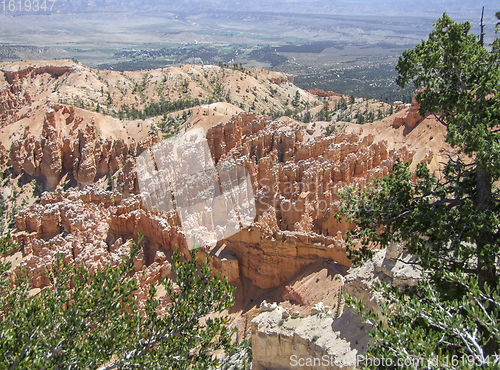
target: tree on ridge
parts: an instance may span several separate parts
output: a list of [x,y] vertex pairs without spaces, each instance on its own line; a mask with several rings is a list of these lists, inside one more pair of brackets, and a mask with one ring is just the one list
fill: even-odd
[[[412,83],[418,88],[416,99],[420,104],[420,115],[431,114],[447,128],[446,140],[453,148],[441,174],[432,174],[424,163],[419,164],[415,174],[410,173],[409,164],[395,163],[392,174],[361,193],[352,188],[345,190],[340,213],[357,226],[350,234],[351,246],[356,241],[362,242],[362,249],[349,248],[352,257],[359,261],[373,256],[373,245],[386,246],[390,242],[404,243],[405,247],[425,273],[420,285],[405,290],[385,287],[386,303],[381,306],[383,320],[372,313],[367,315],[375,325],[371,333],[376,342],[369,351],[370,356],[390,358],[395,361],[421,362],[432,368],[464,368],[468,366],[486,368],[497,368],[500,342],[500,326],[498,320],[500,308],[499,264],[500,260],[500,189],[495,185],[500,179],[500,40],[496,38],[489,49],[478,43],[476,35],[470,34],[470,23],[455,23],[445,14],[437,22],[428,39],[402,54],[396,66],[398,73],[397,84],[402,87]],[[361,302],[350,301],[363,312]]]

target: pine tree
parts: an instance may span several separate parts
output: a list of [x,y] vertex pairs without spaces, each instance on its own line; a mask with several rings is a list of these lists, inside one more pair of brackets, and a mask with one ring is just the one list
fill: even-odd
[[[352,244],[359,240],[363,246],[360,250],[349,247],[351,256],[358,261],[369,258],[375,246],[386,246],[390,242],[403,243],[424,271],[424,277],[419,286],[408,291],[386,288],[385,293],[387,304],[382,306],[384,320],[368,314],[375,326],[372,335],[376,342],[369,351],[370,356],[412,361],[453,358],[461,360],[451,368],[464,368],[463,359],[472,359],[474,366],[485,368],[499,368],[493,362],[498,359],[500,342],[500,286],[499,282],[500,254],[500,195],[498,187],[494,185],[500,178],[500,40],[495,38],[490,50],[478,43],[476,36],[470,33],[470,23],[456,24],[445,14],[436,24],[428,39],[402,54],[396,68],[399,74],[397,82],[402,88],[411,82],[419,89],[415,98],[420,104],[420,114],[431,113],[447,130],[446,140],[454,149],[440,176],[432,174],[424,163],[420,163],[414,175],[409,169],[409,164],[395,163],[391,176],[377,181],[365,191],[346,188],[340,212],[356,225],[349,238]],[[433,368],[444,368],[444,363],[437,363]],[[358,302],[354,305],[361,311],[362,305]]]
[[199,266],[196,257],[198,250],[194,250],[183,263],[180,253],[174,252],[172,268],[177,277],[175,282],[167,278],[161,280],[169,298],[165,314],[159,314],[160,298],[156,297],[156,287],[151,284],[144,312],[139,311],[134,293],[138,288],[137,280],[131,274],[134,268],[134,257],[139,251],[140,242],[134,243],[130,256],[118,267],[107,266],[102,270],[91,273],[85,265],[76,266],[64,264],[62,256],[58,257],[57,261],[47,272],[51,284],[35,296],[30,295],[31,284],[25,275],[15,276],[8,273],[10,266],[2,257],[0,265],[0,368],[5,369],[200,369],[206,369],[218,365],[213,352],[222,349],[229,350],[232,332],[228,326],[228,317],[218,315],[212,319],[207,316],[230,308],[233,302],[232,287],[220,274],[213,276],[205,260]]
[[292,105],[296,108],[298,108],[300,104],[301,98],[301,96],[299,90],[297,90],[295,96],[294,101],[293,99]]
[[107,186],[106,190],[108,191],[112,191],[114,186],[113,181],[112,175],[111,171],[109,171],[107,177]]

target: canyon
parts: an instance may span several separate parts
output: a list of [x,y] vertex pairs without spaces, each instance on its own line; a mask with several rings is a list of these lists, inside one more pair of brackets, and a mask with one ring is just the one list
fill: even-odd
[[[375,178],[387,175],[396,158],[411,161],[413,154],[405,149],[388,151],[385,142],[374,143],[372,135],[361,137],[353,133],[349,134],[341,133],[304,142],[304,130],[291,120],[272,120],[268,117],[251,114],[240,114],[226,123],[213,126],[207,133],[207,141],[217,165],[226,161],[236,161],[246,168],[250,175],[257,213],[255,222],[248,228],[217,243],[214,248],[220,255],[231,255],[238,263],[218,263],[235,282],[242,275],[261,289],[275,288],[285,282],[303,267],[325,259],[350,267],[342,236],[350,226],[334,218],[341,188],[346,185],[365,186]],[[88,255],[100,255],[110,249],[110,245],[120,238],[125,242],[140,232],[154,248],[144,252],[146,256],[154,256],[157,248],[163,252],[172,251],[176,245],[187,250],[176,212],[156,212],[145,209],[139,192],[133,157],[127,153],[149,147],[155,141],[141,142],[131,148],[118,139],[98,141],[93,126],[89,124],[79,131],[73,144],[49,130],[54,127],[46,117],[42,139],[37,141],[29,133],[21,146],[15,141],[10,149],[10,159],[16,172],[25,172],[31,176],[40,174],[57,185],[57,177],[69,169],[83,190],[58,190],[54,193],[44,193],[40,203],[20,212],[16,217],[17,229],[27,233],[23,244],[26,251],[33,250],[30,246],[49,238],[49,242],[64,230],[68,239],[84,231],[87,237],[77,242],[94,246],[98,249]],[[98,175],[103,176],[114,169],[117,181],[114,193],[91,186]],[[89,225],[72,219],[71,215],[81,218],[85,214],[89,215]],[[78,247],[73,239],[72,254],[76,259]],[[92,230],[102,231],[89,239]],[[64,113],[65,108],[53,111]],[[79,229],[72,225],[81,225]]]
[[[213,163],[219,168],[234,163],[247,171],[251,185],[246,191],[255,201],[255,217],[248,227],[211,245],[202,245],[201,251],[207,256],[214,273],[221,272],[237,289],[235,306],[229,313],[234,325],[243,328],[243,323],[253,319],[254,369],[281,368],[294,347],[300,348],[304,356],[332,355],[348,362],[365,348],[367,330],[352,311],[343,309],[341,302],[346,292],[376,306],[371,295],[373,281],[390,279],[393,284],[414,284],[418,276],[395,262],[401,253],[399,245],[381,253],[370,266],[351,268],[344,240],[352,225],[336,218],[342,188],[352,186],[360,189],[372,185],[374,180],[390,174],[395,161],[410,162],[412,167],[424,160],[436,172],[445,155],[444,130],[431,116],[420,117],[417,102],[384,119],[363,125],[346,122],[302,122],[286,116],[276,118],[262,113],[272,109],[284,111],[296,93],[312,106],[328,99],[333,104],[343,97],[337,94],[324,92],[306,92],[294,86],[292,77],[274,72],[248,69],[244,71],[213,66],[190,66],[142,73],[97,72],[86,67],[61,61],[50,62],[25,62],[3,68],[0,77],[0,164],[11,172],[12,181],[3,181],[3,194],[22,190],[19,184],[33,180],[39,181],[47,191],[15,212],[12,237],[19,245],[14,270],[25,269],[36,293],[50,284],[45,270],[62,254],[65,263],[86,264],[92,271],[121,263],[141,233],[140,250],[134,261],[134,273],[141,284],[136,297],[143,302],[150,283],[159,284],[162,277],[171,276],[171,257],[175,247],[188,254],[187,236],[176,210],[165,212],[148,207],[140,190],[137,169],[137,157],[164,140],[162,133],[155,129],[162,116],[139,120],[113,118],[110,112],[124,104],[136,104],[140,109],[160,100],[159,85],[171,101],[185,97],[214,98],[213,84],[219,84],[228,100],[193,106],[178,132],[198,127],[203,129]],[[330,333],[344,330],[350,321],[363,328],[348,334],[350,341]],[[256,112],[244,112],[240,105],[249,103],[248,93],[256,98]],[[100,105],[100,112],[74,106],[77,100],[93,107]],[[312,346],[314,335],[326,338],[324,344]],[[309,327],[323,328],[324,334],[310,333]],[[208,222],[215,226],[217,216],[215,211]],[[287,320],[288,329],[279,326],[284,316]],[[350,346],[359,337],[364,346]],[[271,307],[264,299],[278,303]],[[140,93],[130,92],[139,86]]]

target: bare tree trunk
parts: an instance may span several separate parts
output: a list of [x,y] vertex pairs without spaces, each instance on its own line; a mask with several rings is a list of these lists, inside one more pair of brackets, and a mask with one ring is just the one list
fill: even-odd
[[[494,288],[497,283],[496,279],[495,258],[488,253],[488,246],[491,246],[494,241],[494,237],[490,231],[486,230],[480,232],[477,242],[478,272],[478,280],[480,289],[483,289],[485,283]],[[492,183],[490,174],[478,165],[477,170],[477,201],[478,209],[482,212],[489,213],[491,210]],[[485,224],[482,228],[489,228],[489,224]]]
[[[491,254],[491,247],[495,242],[493,234],[488,230],[490,226],[488,222],[482,226],[485,230],[481,230],[476,241],[477,247],[477,256],[478,280],[479,288],[484,291],[485,284],[494,289],[498,283],[496,277],[496,256]],[[491,211],[492,193],[492,185],[491,174],[479,166],[477,166],[477,201],[478,209],[482,212],[488,213]],[[485,344],[484,349],[485,355],[491,355],[495,354],[498,347],[498,343],[492,336],[489,341]],[[486,334],[486,329],[482,327],[482,331]]]

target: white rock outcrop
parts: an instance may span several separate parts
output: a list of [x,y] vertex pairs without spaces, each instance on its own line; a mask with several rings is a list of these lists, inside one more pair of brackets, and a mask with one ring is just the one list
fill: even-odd
[[263,310],[252,322],[252,343],[253,361],[252,370],[313,369],[354,369],[356,364],[356,357],[365,352],[369,341],[368,333],[371,327],[370,325],[362,322],[361,318],[350,309],[345,309],[341,317],[335,318],[323,312],[319,312],[313,315],[295,318],[291,315],[284,317],[285,308],[278,306],[273,311]]
[[[345,308],[333,314],[329,307],[318,301],[312,308],[310,316],[302,317],[292,310],[264,301],[260,307],[260,313],[252,322],[253,370],[312,369],[355,369],[357,356],[364,354],[371,339],[368,334],[371,326],[350,308]],[[362,300],[368,309],[377,312],[381,297],[374,290],[375,283],[381,281],[393,285],[415,285],[420,277],[420,271],[410,264],[412,257],[404,253],[401,245],[392,242],[388,248],[377,252],[372,260],[359,267],[351,268],[343,280],[340,296],[343,302],[345,293]]]
[[365,263],[358,267],[352,267],[344,278],[344,281],[346,293],[358,299],[362,299],[367,309],[378,312],[381,297],[378,293],[374,291],[374,287],[377,282],[384,282],[393,286],[406,285],[412,286],[416,285],[421,276],[420,270],[413,264],[413,257],[403,251],[403,247],[399,244],[395,243],[391,243],[387,248],[376,252],[372,260]]

